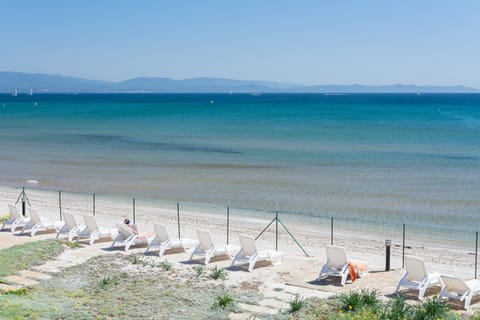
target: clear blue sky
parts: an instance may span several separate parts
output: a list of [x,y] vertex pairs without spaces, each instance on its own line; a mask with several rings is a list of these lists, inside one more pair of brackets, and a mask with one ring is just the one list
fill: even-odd
[[51,73],[107,80],[121,80],[138,76],[158,76],[179,79],[202,76],[315,84],[379,84],[402,83],[449,85],[460,84],[480,88],[480,1],[476,0],[391,0],[311,1],[248,0],[189,1],[175,0],[156,1],[86,0],[79,1],[55,0],[0,0],[0,70]]

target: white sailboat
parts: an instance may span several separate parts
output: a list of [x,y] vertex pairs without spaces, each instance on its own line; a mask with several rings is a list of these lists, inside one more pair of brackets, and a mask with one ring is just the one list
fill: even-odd
[[29,95],[32,96],[33,94],[33,90],[34,89],[30,88]]
[[16,88],[15,87],[14,93],[13,91],[12,96],[17,96],[18,94],[18,92]]

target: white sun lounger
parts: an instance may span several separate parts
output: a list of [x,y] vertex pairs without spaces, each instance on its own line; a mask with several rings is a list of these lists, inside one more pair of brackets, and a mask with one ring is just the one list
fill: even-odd
[[69,213],[63,213],[64,224],[63,227],[58,230],[57,234],[56,239],[58,239],[60,235],[67,235],[68,237],[68,241],[72,241],[73,238],[77,235],[79,231],[85,228],[86,227],[78,224],[77,223],[74,215]]
[[29,212],[31,219],[23,226],[22,231],[22,235],[26,230],[30,230],[30,234],[32,237],[39,231],[48,231],[52,230],[57,231],[64,224],[60,221],[54,221],[44,217],[41,217],[36,210],[31,208]]
[[211,235],[210,232],[206,231],[197,230],[197,234],[199,243],[193,251],[190,257],[190,261],[196,256],[200,256],[205,257],[204,264],[208,264],[211,258],[218,256],[224,256],[228,255],[230,258],[234,258],[232,256],[237,253],[240,248],[238,246],[226,245],[219,246],[215,244]]
[[231,266],[234,266],[236,262],[241,263],[249,263],[248,271],[251,272],[254,268],[256,262],[263,261],[270,261],[274,265],[281,264],[283,256],[283,252],[272,250],[263,250],[261,251],[257,250],[254,238],[250,236],[246,235],[240,235],[239,238],[241,248],[232,261]]
[[[349,274],[349,270],[348,265],[351,261],[355,266],[355,271],[360,277],[365,275],[368,271],[367,269],[367,265],[365,262],[350,260],[347,259],[345,248],[338,246],[330,245],[326,245],[326,252],[327,258],[322,266],[318,279],[319,280],[325,277],[332,276],[341,278],[341,285],[344,286]],[[358,264],[362,264],[365,266],[365,270],[361,271],[358,267],[357,269]]]
[[442,289],[439,295],[438,299],[444,298],[453,299],[461,301],[465,301],[464,304],[464,309],[468,310],[472,299],[474,295],[480,293],[480,281],[475,279],[466,281],[452,276],[444,275],[440,275],[441,280],[443,284]]
[[405,287],[409,289],[419,290],[418,298],[423,299],[425,293],[428,288],[441,285],[439,273],[428,273],[426,270],[425,263],[422,258],[409,256],[405,256],[405,271],[400,280],[394,293],[397,294],[401,287]]
[[8,224],[10,227],[11,232],[15,231],[17,227],[21,227],[31,219],[29,218],[23,217],[19,212],[18,208],[16,206],[12,205],[8,205],[9,211],[9,215],[10,215],[8,219],[2,223],[2,228],[1,226],[0,230],[3,230]]
[[131,246],[134,245],[148,244],[149,240],[147,236],[143,234],[136,234],[125,224],[117,223],[116,226],[118,233],[111,244],[110,248],[117,246],[124,246],[127,252]]
[[150,240],[147,248],[145,252],[146,253],[153,248],[159,248],[159,257],[163,256],[166,250],[177,249],[181,249],[185,251],[190,248],[194,248],[198,245],[198,241],[194,239],[189,239],[181,238],[183,239],[174,238],[170,238],[167,232],[166,225],[154,223],[154,228],[155,236]]
[[97,224],[95,217],[91,215],[84,215],[85,228],[77,232],[77,242],[81,239],[89,239],[89,244],[92,245],[96,240],[105,239],[113,239],[112,234],[116,231],[113,229],[108,229],[100,227]]

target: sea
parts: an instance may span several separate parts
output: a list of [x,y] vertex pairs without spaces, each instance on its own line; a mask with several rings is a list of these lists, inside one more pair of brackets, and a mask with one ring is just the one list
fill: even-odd
[[480,94],[103,94],[39,94],[14,96],[0,94],[0,185],[15,187],[28,185],[27,180],[37,180],[37,188],[186,202],[284,212],[294,217],[311,216],[330,216],[425,225],[439,225],[470,229],[480,228]]

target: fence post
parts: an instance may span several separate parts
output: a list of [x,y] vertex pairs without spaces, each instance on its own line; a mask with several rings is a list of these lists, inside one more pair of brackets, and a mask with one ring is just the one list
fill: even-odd
[[25,193],[25,189],[26,188],[22,187],[22,215],[23,216],[25,217],[26,215],[26,208]]
[[229,206],[227,206],[227,246],[229,243]]
[[93,216],[95,216],[96,210],[96,196],[94,192],[93,194]]
[[178,232],[178,236],[179,240],[181,238],[180,231],[180,215],[179,206],[179,202],[177,202],[177,216]]
[[276,219],[275,217],[276,223],[276,251],[278,251],[278,211],[276,211]]
[[406,232],[406,226],[407,225],[403,224],[403,232],[402,249],[402,268],[404,268],[405,254],[405,248]]
[[334,219],[335,218],[331,217],[331,245],[333,245],[334,229]]
[[476,235],[475,248],[475,280],[477,277],[477,270],[478,254],[478,231],[476,231]]
[[58,191],[59,201],[59,211],[60,221],[62,221],[62,208],[61,195],[61,191]]
[[133,198],[133,204],[132,202],[133,210],[133,223],[135,226],[136,222],[136,211],[135,198]]

